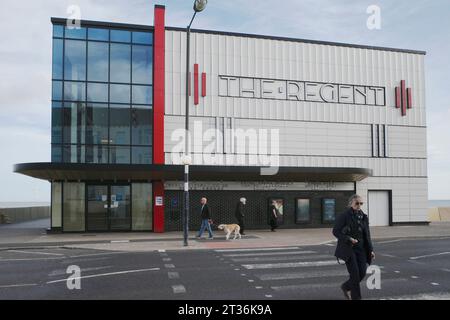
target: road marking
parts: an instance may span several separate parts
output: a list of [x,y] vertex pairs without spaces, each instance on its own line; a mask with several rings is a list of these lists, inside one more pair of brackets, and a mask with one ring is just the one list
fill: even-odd
[[298,260],[315,258],[318,259],[328,258],[331,256],[328,254],[326,255],[304,256],[293,255],[291,256],[271,256],[255,257],[233,258],[232,259],[233,262],[243,262],[247,261],[247,262],[268,261],[281,261]]
[[431,285],[435,286],[439,286],[440,284],[435,282],[431,282]]
[[442,253],[438,253],[426,255],[421,256],[411,257],[408,259],[413,260],[414,260],[430,257],[444,255],[450,254],[450,252],[440,252]]
[[258,251],[265,251],[284,250],[288,250],[299,249],[299,247],[272,247],[270,248],[254,248],[236,249],[219,249],[214,251],[217,252],[239,252]]
[[60,256],[64,256],[64,254],[56,253],[40,252],[35,251],[31,252],[30,251],[14,250],[7,250],[10,252],[22,253],[27,254],[38,254],[45,255]]
[[163,258],[163,261],[168,262],[172,260],[171,258]]
[[233,254],[225,254],[222,256],[229,257],[236,257],[255,256],[262,256],[281,255],[285,255],[287,254],[292,255],[296,254],[297,255],[304,254],[308,254],[317,253],[314,251],[293,251],[291,252],[271,252],[267,253],[267,252],[257,253],[253,253]]
[[384,297],[379,300],[450,300],[450,294],[446,292],[436,292],[434,293],[421,293],[413,295],[396,296],[388,297]]
[[174,264],[165,264],[164,267],[167,268],[175,268]]
[[396,258],[396,256],[388,254],[378,254],[381,256],[393,258]]
[[300,262],[284,263],[280,263],[258,264],[248,264],[242,265],[244,268],[249,269],[263,269],[282,268],[286,268],[307,267],[317,267],[324,266],[337,265],[336,260],[327,260],[323,261],[312,261]]
[[[48,274],[49,277],[63,275],[67,274],[66,269],[61,269],[59,270],[55,270]],[[101,267],[81,268],[82,273],[83,272],[99,270],[110,268],[113,266],[103,266]]]
[[450,269],[443,268],[443,269],[440,270],[447,272],[450,272]]
[[393,272],[395,273],[399,273],[401,272],[397,270],[395,271]]
[[270,298],[273,296],[269,294],[266,294],[265,297]]
[[186,293],[186,290],[184,286],[182,285],[172,285],[173,293],[175,294]]
[[263,281],[281,280],[296,279],[303,279],[318,278],[329,277],[348,276],[348,273],[346,269],[340,270],[318,271],[297,272],[295,273],[280,273],[260,274],[255,276]]
[[162,253],[167,251],[164,249],[160,249],[159,248],[158,252]]
[[246,276],[246,274],[242,273],[241,276]]
[[35,286],[38,284],[15,284],[11,285],[0,285],[0,288],[7,288],[20,287],[31,286]]
[[73,258],[86,257],[102,255],[108,255],[121,254],[125,254],[130,252],[120,251],[116,251],[114,252],[104,252],[100,253],[86,254],[70,256],[67,257],[69,258]]
[[150,268],[146,269],[128,270],[123,271],[115,272],[100,274],[84,276],[76,277],[72,277],[65,279],[54,280],[52,281],[47,282],[47,284],[49,284],[61,282],[65,282],[69,280],[82,279],[83,279],[108,276],[125,274],[130,273],[134,273],[150,271],[157,271],[161,269],[159,268]]
[[59,260],[66,258],[64,257],[48,257],[46,258],[20,258],[4,259],[0,258],[0,262],[18,261],[31,261],[48,260]]
[[263,287],[261,286],[255,286],[255,289],[263,289]]
[[418,279],[420,277],[416,276],[411,276],[412,279]]
[[128,243],[131,241],[129,240],[111,240],[110,243]]
[[249,278],[248,282],[254,282],[254,280],[250,279]]
[[178,279],[179,277],[179,273],[177,272],[168,272],[168,278],[171,279]]
[[378,242],[374,242],[377,244],[393,243],[396,242],[404,241],[406,239],[396,239],[394,240],[390,240]]

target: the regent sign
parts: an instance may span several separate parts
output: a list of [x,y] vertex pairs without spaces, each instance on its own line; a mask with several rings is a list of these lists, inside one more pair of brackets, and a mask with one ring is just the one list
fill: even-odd
[[257,78],[245,77],[237,76],[219,75],[219,96],[245,98],[286,100],[315,102],[365,105],[382,106],[386,105],[385,87],[319,82]]

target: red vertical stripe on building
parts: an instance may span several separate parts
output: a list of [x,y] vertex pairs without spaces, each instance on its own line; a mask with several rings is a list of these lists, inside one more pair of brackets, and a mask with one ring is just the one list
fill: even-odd
[[405,116],[406,114],[406,103],[407,105],[406,91],[405,80],[401,80],[401,108],[402,116]]
[[206,95],[206,73],[204,72],[203,71],[201,79],[202,85],[202,89],[201,93],[202,97],[205,97]]
[[[154,32],[153,55],[153,164],[164,164],[164,123],[165,101],[165,7],[157,4],[154,9]],[[164,232],[164,206],[156,203],[156,197],[164,197],[164,185],[162,181],[153,181],[153,228],[154,232]]]
[[[161,181],[154,181],[153,184],[153,231],[158,233],[164,232],[164,183]],[[158,200],[161,203],[157,203]]]
[[194,105],[198,105],[199,103],[199,87],[198,82],[199,78],[198,71],[198,64],[194,64]]
[[396,108],[400,108],[401,106],[401,94],[400,87],[396,87],[395,90],[396,107]]
[[411,88],[407,88],[407,108],[410,109],[412,108],[412,95]]

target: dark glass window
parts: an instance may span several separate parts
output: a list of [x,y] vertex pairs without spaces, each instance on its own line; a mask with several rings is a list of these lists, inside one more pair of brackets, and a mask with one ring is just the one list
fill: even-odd
[[131,63],[131,46],[124,44],[111,44],[111,53],[110,58],[111,56],[110,67],[110,81],[113,82],[130,83]]
[[[109,117],[108,104],[98,104],[88,103],[86,109],[86,144],[108,144],[108,131]],[[88,153],[87,149],[85,153]]]
[[70,103],[66,101],[63,105],[63,137],[64,143],[69,144],[85,144],[86,121],[86,117],[84,116],[86,112],[86,107],[84,103],[78,102]]
[[152,86],[148,86],[134,85],[132,89],[132,103],[139,104],[152,104]]
[[51,140],[52,144],[62,143],[62,107],[61,102],[52,102],[52,133]]
[[54,162],[62,162],[62,146],[60,145],[52,145],[51,148],[51,161]]
[[110,102],[115,103],[130,103],[130,87],[129,85],[125,85],[111,84],[110,87]]
[[68,80],[86,80],[86,41],[69,40],[65,40],[64,68],[64,78]]
[[151,45],[153,42],[153,34],[148,32],[133,32],[132,37],[132,42],[134,43],[143,44],[147,44]]
[[65,100],[74,101],[84,101],[86,97],[85,95],[86,91],[86,83],[82,82],[77,82],[65,81],[64,84],[64,98]]
[[143,46],[135,45],[133,46],[132,69],[132,82],[135,83],[148,84],[152,84],[152,64],[153,58],[152,51],[152,47],[148,46]]
[[122,105],[110,104],[110,144],[129,145],[130,143],[130,105]]
[[86,39],[86,28],[80,27],[81,28],[73,27],[65,27],[65,38],[78,39]]
[[109,43],[88,42],[88,81],[97,81],[108,82],[109,62]]
[[336,209],[335,211],[336,203],[336,199],[330,198],[326,198],[322,199],[322,223],[334,223],[336,215]]
[[52,64],[52,75],[53,79],[62,79],[63,77],[63,40],[61,39],[53,39],[53,43]]
[[130,147],[114,146],[110,146],[110,155],[109,162],[115,164],[123,164],[130,163]]
[[132,163],[135,164],[151,164],[152,162],[152,148],[148,146],[146,147],[132,147]]
[[305,199],[297,198],[296,201],[296,223],[310,223],[311,221],[310,206],[310,199]]
[[72,144],[74,145],[67,145],[63,146],[63,162],[68,163],[84,163],[85,161],[85,150],[84,145],[78,145]]
[[88,39],[91,40],[105,41],[109,41],[109,31],[108,29],[92,28],[88,28]]
[[53,25],[53,37],[58,37],[62,38],[63,37],[64,29],[63,25]]
[[108,163],[108,153],[109,147],[106,145],[86,145],[86,151],[85,149],[86,155],[85,153],[86,159],[85,163]]
[[52,81],[52,100],[62,100],[62,81]]
[[87,86],[87,101],[96,102],[108,102],[108,84],[96,83],[88,83]]
[[114,42],[125,42],[129,43],[131,40],[131,32],[122,30],[111,30],[111,41]]
[[145,106],[133,106],[131,112],[131,119],[132,141],[132,145],[152,145],[152,134],[153,114],[152,110]]

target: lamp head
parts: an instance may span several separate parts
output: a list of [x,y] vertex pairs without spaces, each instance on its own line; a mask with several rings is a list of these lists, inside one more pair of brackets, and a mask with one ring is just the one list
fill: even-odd
[[207,4],[207,0],[195,0],[194,4],[194,8],[193,6],[195,12],[200,12],[204,10]]

